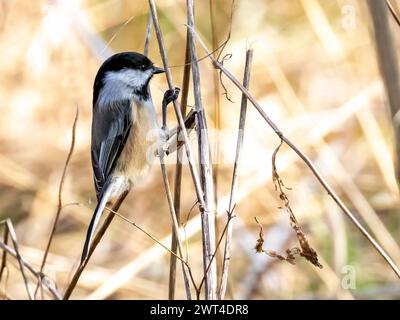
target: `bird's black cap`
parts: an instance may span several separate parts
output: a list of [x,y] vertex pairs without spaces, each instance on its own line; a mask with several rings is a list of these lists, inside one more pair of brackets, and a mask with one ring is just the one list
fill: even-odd
[[110,71],[119,71],[123,69],[136,69],[144,71],[153,68],[155,74],[162,72],[160,68],[155,68],[152,61],[145,56],[139,53],[135,52],[122,52],[113,55],[103,62],[97,73],[94,84],[93,93],[93,102],[96,101],[100,90],[103,85],[102,81],[106,73]]
[[114,71],[118,71],[125,68],[134,69],[146,70],[153,67],[153,63],[145,56],[139,53],[133,52],[121,52],[114,55],[110,57],[104,62],[99,70],[99,74],[101,72]]

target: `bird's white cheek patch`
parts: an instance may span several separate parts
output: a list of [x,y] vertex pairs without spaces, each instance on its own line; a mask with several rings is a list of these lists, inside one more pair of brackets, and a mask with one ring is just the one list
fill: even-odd
[[104,85],[100,91],[97,104],[100,106],[108,106],[118,101],[132,98],[134,87],[139,89],[146,84],[151,76],[151,70],[144,71],[128,69],[118,71],[111,71],[107,72],[103,81]]

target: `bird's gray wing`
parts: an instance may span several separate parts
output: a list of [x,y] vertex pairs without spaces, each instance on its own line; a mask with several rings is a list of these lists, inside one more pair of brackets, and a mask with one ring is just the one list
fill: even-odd
[[92,133],[92,148],[91,152],[95,186],[97,198],[99,199],[104,186],[112,172],[121,153],[124,147],[132,126],[132,118],[131,105],[129,100],[123,100],[107,108],[100,110],[96,105],[93,110]]

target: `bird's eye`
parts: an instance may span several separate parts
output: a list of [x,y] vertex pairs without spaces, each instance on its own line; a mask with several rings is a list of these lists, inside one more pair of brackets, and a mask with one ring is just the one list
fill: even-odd
[[146,70],[146,65],[143,65],[139,66],[139,69],[143,71]]

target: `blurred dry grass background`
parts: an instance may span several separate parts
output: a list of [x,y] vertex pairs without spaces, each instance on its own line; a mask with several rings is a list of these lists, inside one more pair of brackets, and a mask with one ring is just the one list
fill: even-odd
[[[78,262],[95,199],[90,162],[90,133],[92,82],[102,59],[112,51],[143,51],[149,4],[144,0],[58,0],[48,1],[0,0],[0,220],[10,217],[15,225],[22,255],[34,266],[39,268],[56,210],[58,185],[71,140],[71,129],[76,107],[80,110],[76,145],[64,188],[61,218],[44,272],[55,279],[62,292]],[[371,21],[365,2],[353,0],[256,0],[252,1],[236,0],[231,39],[224,52],[233,56],[223,64],[241,78],[247,46],[254,48],[254,55],[250,89],[264,109],[289,137],[306,151],[347,204],[368,227],[396,262],[400,265],[400,235],[399,196],[392,163],[393,142],[391,124],[378,71],[371,28]],[[297,244],[271,181],[271,155],[279,141],[249,105],[239,186],[230,275],[227,298],[269,299],[274,298],[400,298],[400,289],[396,276],[335,205],[293,153],[284,148],[278,157],[278,169],[286,185],[293,188],[288,193],[294,210],[325,266],[321,270],[298,258],[295,266],[255,253],[254,247],[258,234],[258,227],[253,218],[257,217],[264,227],[266,248],[281,252]],[[169,254],[142,233],[116,217],[85,271],[72,298],[165,299],[168,293]],[[221,134],[218,194],[219,227],[222,231],[228,202],[241,94],[226,80],[226,86],[232,102],[214,95],[212,64],[207,59],[200,62],[204,105],[208,113],[210,127],[214,126],[214,102],[219,97],[221,106]],[[168,245],[171,226],[159,168],[156,164],[150,177],[131,193],[119,211]],[[174,80],[180,86],[185,52],[186,16],[184,1],[157,1],[161,25]],[[187,224],[189,258],[197,280],[202,278],[202,252],[199,219]],[[26,299],[23,282],[15,260],[8,258],[8,279],[0,284],[0,298]],[[224,42],[229,29],[231,0],[215,1],[218,44]],[[211,48],[211,28],[208,1],[196,1],[197,31]],[[183,182],[182,214],[184,221],[196,199],[186,165]],[[158,107],[167,84],[162,76],[152,80],[153,100]],[[343,290],[342,281],[352,267],[355,271],[356,283],[354,290]],[[153,34],[149,56],[156,64],[161,65],[157,44]],[[179,267],[177,298],[185,298]],[[400,30],[391,22],[398,48]],[[169,127],[175,126],[175,117],[171,110]],[[172,179],[174,166],[168,167]],[[188,105],[194,105],[190,94]]]

